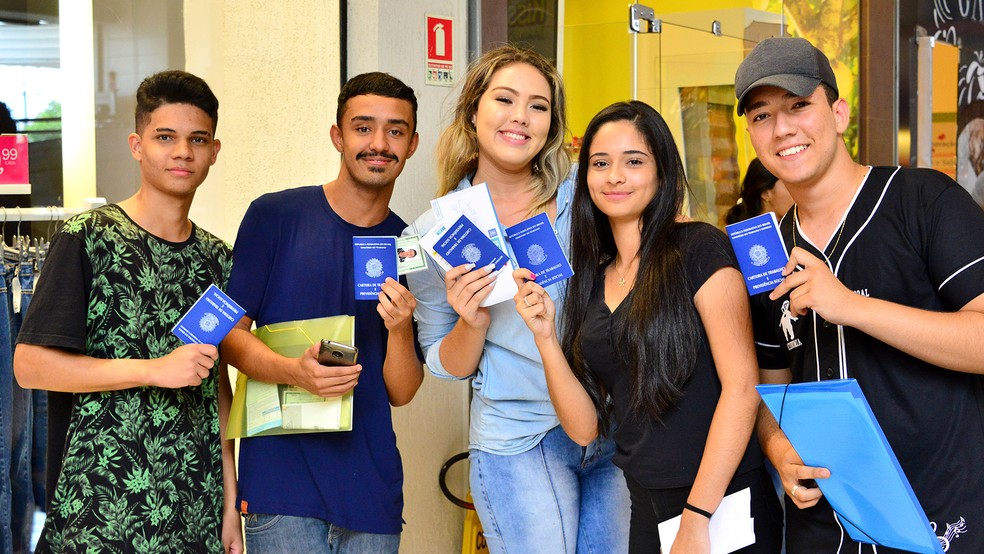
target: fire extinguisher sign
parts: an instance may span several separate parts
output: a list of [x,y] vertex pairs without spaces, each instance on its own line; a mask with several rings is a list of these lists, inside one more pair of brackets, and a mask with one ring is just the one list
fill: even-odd
[[425,84],[451,87],[454,83],[453,40],[453,19],[448,17],[432,16],[426,16],[427,55]]

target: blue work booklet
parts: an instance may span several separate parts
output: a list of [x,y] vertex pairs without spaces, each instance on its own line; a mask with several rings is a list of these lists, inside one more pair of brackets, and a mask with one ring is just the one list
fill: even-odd
[[396,237],[384,236],[355,236],[353,240],[353,258],[354,292],[356,300],[377,300],[387,276],[398,280],[398,259],[396,241]]
[[211,344],[217,346],[246,312],[234,301],[213,283],[206,290],[185,314],[181,318],[172,329],[172,333],[187,344]]
[[434,246],[435,252],[452,267],[470,263],[475,264],[475,269],[492,264],[495,271],[505,265],[509,258],[492,240],[479,230],[466,215],[461,215],[438,240]]
[[773,290],[783,281],[782,271],[788,260],[788,255],[778,227],[778,223],[772,211],[746,220],[726,226],[726,231],[738,260],[749,294],[753,295]]
[[535,282],[544,287],[555,282],[559,282],[572,276],[573,271],[546,213],[541,213],[506,229],[505,233],[512,247],[519,266],[530,270],[536,275]]

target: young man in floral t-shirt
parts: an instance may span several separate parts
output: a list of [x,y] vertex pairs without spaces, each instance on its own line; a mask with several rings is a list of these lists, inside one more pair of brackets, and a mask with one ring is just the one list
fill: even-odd
[[195,194],[215,160],[221,145],[214,137],[219,103],[204,80],[182,71],[166,71],[147,78],[137,91],[136,132],[128,136],[131,153],[140,165],[141,185],[132,198],[77,215],[55,236],[20,333],[14,359],[15,373],[22,386],[73,394],[64,451],[56,485],[37,552],[217,552],[242,550],[238,513],[223,511],[223,488],[234,499],[235,484],[230,442],[220,440],[219,411],[227,411],[232,394],[214,345],[183,345],[169,330],[212,282],[224,288],[232,265],[230,247],[189,220],[188,213]]

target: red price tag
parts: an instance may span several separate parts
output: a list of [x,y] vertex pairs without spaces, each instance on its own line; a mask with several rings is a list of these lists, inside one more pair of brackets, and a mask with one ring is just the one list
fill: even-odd
[[[25,185],[30,184],[28,158],[28,140],[26,135],[0,135],[0,185]],[[0,195],[5,191],[0,187]]]

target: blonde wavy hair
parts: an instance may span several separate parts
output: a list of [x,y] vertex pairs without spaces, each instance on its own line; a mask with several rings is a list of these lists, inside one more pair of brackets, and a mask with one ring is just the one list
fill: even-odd
[[478,160],[478,140],[472,118],[477,111],[479,100],[487,89],[495,72],[504,67],[518,63],[530,65],[542,74],[551,89],[551,121],[547,139],[542,149],[533,159],[530,188],[536,192],[530,209],[531,214],[546,210],[547,205],[555,196],[560,183],[569,175],[572,160],[563,145],[567,130],[566,121],[566,99],[561,76],[548,60],[536,52],[506,45],[487,52],[470,65],[455,108],[453,121],[442,133],[437,146],[437,158],[439,181],[438,196],[442,196],[454,190],[462,179],[477,170]]

